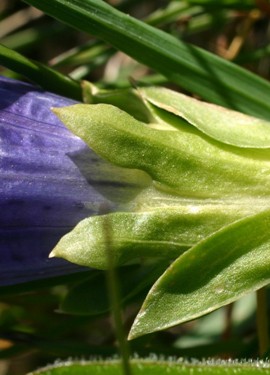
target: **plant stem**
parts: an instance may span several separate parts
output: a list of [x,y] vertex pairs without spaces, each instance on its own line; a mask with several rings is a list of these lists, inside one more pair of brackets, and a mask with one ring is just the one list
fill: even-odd
[[122,371],[124,375],[132,375],[132,373],[129,358],[130,358],[129,347],[124,330],[121,311],[120,302],[120,296],[117,275],[114,265],[114,257],[113,252],[111,246],[111,229],[109,223],[105,221],[104,228],[105,244],[107,253],[108,267],[107,275],[108,287],[108,291],[110,299],[111,304],[113,321],[114,321],[116,337],[119,345],[119,349],[121,360],[122,367]]
[[259,345],[259,352],[260,356],[263,356],[267,351],[269,347],[268,315],[267,312],[267,297],[266,288],[264,287],[256,291],[257,305],[257,330]]

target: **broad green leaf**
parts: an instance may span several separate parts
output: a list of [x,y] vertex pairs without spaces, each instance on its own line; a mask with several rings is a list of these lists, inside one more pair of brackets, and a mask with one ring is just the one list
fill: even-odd
[[131,329],[130,338],[135,338],[142,335],[167,328],[199,317],[236,300],[248,293],[267,285],[270,281],[270,211],[268,210],[253,216],[243,219],[232,224],[203,240],[179,257],[165,272],[154,285],[150,291]]
[[270,190],[270,155],[268,150],[259,150],[241,149],[215,141],[193,127],[174,116],[173,121],[178,131],[158,130],[138,121],[125,112],[111,105],[101,104],[93,105],[79,104],[73,106],[54,109],[55,113],[71,131],[80,137],[96,152],[102,157],[119,166],[130,168],[140,169],[148,173],[161,189],[167,189],[182,197],[197,199],[202,198],[247,200],[256,199],[245,204],[253,204],[256,200],[266,206]]
[[269,82],[235,65],[199,48],[183,42],[168,34],[115,9],[104,1],[98,0],[53,0],[47,1],[31,0],[24,1],[42,10],[53,17],[73,27],[96,36],[104,40],[123,52],[167,77],[171,81],[209,101],[249,114],[262,118],[270,119],[270,104],[268,99],[270,90]]
[[[266,375],[270,374],[269,362],[257,361],[249,362],[225,361],[227,360],[219,361],[191,362],[167,360],[136,359],[131,361],[132,374],[137,375],[162,375],[166,374],[173,375],[213,375],[233,375],[237,374],[242,375],[256,375],[258,372]],[[106,375],[119,375],[122,371],[121,365],[119,360],[103,361],[71,361],[58,363],[33,372],[27,375],[95,375],[99,374]]]
[[242,114],[238,112],[226,109],[213,104],[202,102],[198,100],[168,89],[155,87],[141,88],[139,91],[145,100],[157,107],[179,116],[209,136],[224,143],[240,147],[261,148],[270,148],[270,122]]

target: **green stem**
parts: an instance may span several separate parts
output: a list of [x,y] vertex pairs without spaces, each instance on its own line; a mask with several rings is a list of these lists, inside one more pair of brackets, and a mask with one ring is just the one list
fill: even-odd
[[104,231],[106,247],[107,252],[108,268],[107,275],[108,287],[108,291],[111,303],[113,321],[114,321],[116,337],[119,345],[119,349],[121,360],[122,367],[122,371],[124,375],[132,375],[132,373],[129,359],[130,357],[129,347],[124,329],[120,304],[120,297],[119,288],[116,270],[114,264],[114,257],[112,249],[110,244],[111,234],[111,228],[109,223],[105,221],[104,224]]
[[257,302],[257,329],[259,345],[259,352],[260,356],[263,356],[267,351],[269,347],[268,319],[267,308],[267,296],[266,289],[267,288],[263,287],[256,292]]

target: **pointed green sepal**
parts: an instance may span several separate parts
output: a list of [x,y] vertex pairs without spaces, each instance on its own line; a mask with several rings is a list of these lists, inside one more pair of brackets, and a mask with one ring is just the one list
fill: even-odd
[[[210,138],[189,124],[185,124],[180,120],[176,131],[154,129],[150,126],[135,119],[125,112],[111,105],[103,104],[91,105],[80,104],[72,106],[53,110],[70,130],[80,137],[101,156],[113,163],[121,167],[140,169],[148,173],[160,188],[173,192],[182,197],[203,198],[240,199],[259,198],[268,199],[270,191],[270,155],[268,150],[257,149],[253,150],[233,147],[217,141]],[[176,116],[174,122],[178,121]]]
[[[196,99],[168,89],[159,87],[148,87],[139,90],[143,98],[148,102],[157,107],[182,118],[195,127],[210,137],[223,143],[245,148],[270,148],[270,122],[227,109],[217,105],[200,101]],[[156,115],[156,120],[159,117],[157,111],[153,110],[153,114]]]

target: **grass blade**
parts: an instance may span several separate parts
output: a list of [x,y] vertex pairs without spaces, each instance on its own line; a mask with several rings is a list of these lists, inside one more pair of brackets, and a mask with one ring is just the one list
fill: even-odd
[[47,67],[39,62],[35,62],[12,50],[0,44],[0,64],[24,76],[43,87],[45,89],[70,98],[78,100],[82,100],[82,97],[80,84],[66,76],[54,70]]
[[171,81],[209,101],[262,118],[270,119],[270,104],[268,99],[270,90],[270,84],[265,80],[253,74],[230,62],[224,60],[204,50],[183,42],[168,34],[127,15],[117,10],[101,0],[52,0],[48,2],[41,2],[37,0],[24,0],[55,18],[75,28],[89,33],[111,44],[118,49],[126,53],[137,60],[164,75]]

